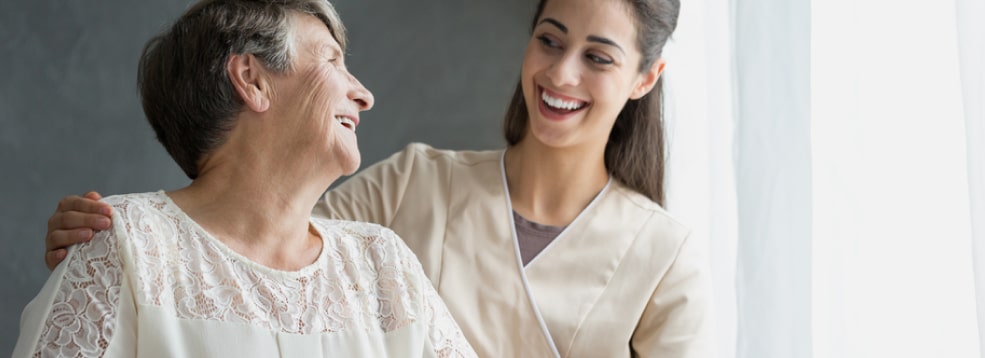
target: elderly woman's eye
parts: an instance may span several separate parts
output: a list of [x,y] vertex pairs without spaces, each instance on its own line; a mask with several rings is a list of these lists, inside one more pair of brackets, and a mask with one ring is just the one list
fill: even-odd
[[333,58],[328,58],[327,61],[330,65],[336,68],[344,67],[343,62],[341,57],[331,57]]

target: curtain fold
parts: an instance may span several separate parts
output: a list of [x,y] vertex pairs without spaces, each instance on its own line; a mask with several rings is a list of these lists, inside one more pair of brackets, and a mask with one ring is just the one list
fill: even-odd
[[738,323],[737,356],[744,358],[806,358],[812,356],[811,295],[812,262],[811,117],[810,51],[811,47],[811,5],[809,0],[733,0],[733,7],[736,117],[735,154],[738,212],[738,262],[737,285]]
[[683,2],[678,27],[663,54],[669,63],[664,76],[666,127],[669,145],[667,209],[677,218],[691,228],[691,237],[708,245],[714,297],[714,311],[718,358],[735,358],[736,332],[736,306],[735,285],[737,233],[736,224],[735,180],[732,159],[732,144],[733,122],[731,74],[733,65],[730,52],[729,0],[692,0]]
[[980,356],[985,358],[985,20],[985,0],[956,0],[956,13],[964,114],[966,122],[966,135],[969,193],[971,216],[973,257],[974,261],[979,345]]
[[[720,358],[779,358],[899,356],[985,357],[985,20],[985,0],[956,0],[957,33],[952,22],[950,2],[930,8],[918,0],[904,0],[891,5],[873,0],[838,0],[812,4],[810,0],[698,0],[683,2],[679,27],[666,51],[669,66],[665,75],[669,149],[668,209],[710,246]],[[957,74],[955,48],[960,51],[960,94]],[[970,236],[973,258],[967,256]],[[977,327],[972,311],[977,303]]]

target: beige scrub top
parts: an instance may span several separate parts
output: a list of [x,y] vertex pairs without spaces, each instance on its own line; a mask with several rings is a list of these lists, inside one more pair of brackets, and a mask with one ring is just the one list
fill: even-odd
[[688,237],[689,231],[669,216],[659,205],[613,180],[567,228],[525,268],[521,263],[502,162],[504,150],[478,152],[437,150],[421,144],[411,144],[404,150],[360,172],[326,194],[324,202],[316,207],[313,215],[377,223],[392,228],[417,255],[425,271],[473,347],[481,357],[708,357],[712,355],[709,270],[704,246]]

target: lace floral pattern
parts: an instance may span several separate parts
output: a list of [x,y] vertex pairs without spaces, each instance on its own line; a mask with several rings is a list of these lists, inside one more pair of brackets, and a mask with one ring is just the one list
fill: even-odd
[[[86,252],[85,256],[77,254],[70,256],[62,280],[61,289],[56,293],[47,323],[43,328],[33,357],[84,357],[99,356],[108,344],[108,337],[112,336],[115,326],[115,314],[114,307],[118,305],[122,278],[120,263],[117,253],[117,244],[115,240],[93,240],[79,245],[76,252]],[[93,275],[94,272],[107,272],[102,275]]]
[[111,336],[123,278],[123,266],[132,273],[135,299],[138,304],[157,306],[179,318],[245,324],[274,331],[298,334],[320,334],[352,330],[393,331],[423,319],[429,326],[428,336],[440,357],[469,356],[474,354],[435,291],[429,284],[413,254],[391,230],[373,224],[315,219],[311,221],[323,238],[323,250],[315,263],[294,272],[277,271],[258,264],[238,254],[189,219],[163,192],[107,197],[119,217],[114,225],[125,224],[116,230],[122,238],[107,232],[78,248],[78,254],[72,257],[40,340],[36,356],[99,356]]

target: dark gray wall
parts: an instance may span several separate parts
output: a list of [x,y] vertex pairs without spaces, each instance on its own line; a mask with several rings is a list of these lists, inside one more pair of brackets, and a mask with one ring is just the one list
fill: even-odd
[[[9,355],[16,340],[21,310],[45,282],[49,273],[42,260],[46,221],[61,197],[94,189],[106,195],[179,188],[188,182],[154,138],[136,99],[135,80],[136,62],[144,42],[182,12],[190,2],[186,0],[129,1],[119,0],[0,0],[0,195],[0,277],[7,277],[0,295],[0,356]],[[376,95],[376,107],[363,115],[359,133],[365,167],[414,141],[426,142],[444,149],[491,149],[503,146],[499,122],[517,78],[534,2],[527,0],[338,0],[334,2],[350,31],[349,69]]]

